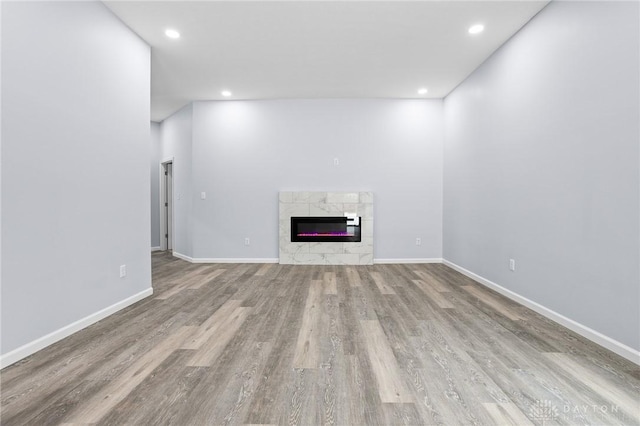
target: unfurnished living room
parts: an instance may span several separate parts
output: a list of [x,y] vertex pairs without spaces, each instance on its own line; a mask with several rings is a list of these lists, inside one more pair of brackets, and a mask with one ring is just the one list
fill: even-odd
[[640,3],[631,1],[1,1],[1,254],[0,425],[27,425],[640,425]]

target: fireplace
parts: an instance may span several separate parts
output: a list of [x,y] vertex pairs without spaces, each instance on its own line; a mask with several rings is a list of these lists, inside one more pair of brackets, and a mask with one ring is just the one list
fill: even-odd
[[373,192],[313,192],[305,191],[293,192],[283,191],[278,193],[279,205],[279,263],[294,265],[373,265],[373,233],[374,225]]
[[291,242],[361,242],[361,217],[354,215],[346,215],[343,217],[291,217]]

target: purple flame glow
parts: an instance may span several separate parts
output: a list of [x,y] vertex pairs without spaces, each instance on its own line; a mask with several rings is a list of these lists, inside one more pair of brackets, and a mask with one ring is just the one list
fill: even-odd
[[344,232],[333,232],[329,233],[298,233],[297,236],[300,237],[326,237],[324,236],[331,237],[353,237],[355,234]]

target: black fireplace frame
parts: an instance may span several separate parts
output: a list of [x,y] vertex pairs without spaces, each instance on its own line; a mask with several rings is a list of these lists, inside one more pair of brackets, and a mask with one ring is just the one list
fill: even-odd
[[[358,217],[355,223],[347,223],[354,220],[347,217],[335,216],[337,217],[291,217],[291,242],[361,242],[361,217]],[[298,230],[298,224],[308,224],[313,223],[329,224],[333,223],[338,224],[344,224],[346,228],[351,228],[353,231],[353,235],[338,235],[334,236],[326,235],[308,235],[300,236]]]

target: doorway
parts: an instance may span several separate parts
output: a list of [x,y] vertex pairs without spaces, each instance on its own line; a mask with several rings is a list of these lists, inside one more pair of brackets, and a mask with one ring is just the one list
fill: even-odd
[[162,162],[161,174],[161,250],[166,251],[173,251],[173,228],[174,230],[173,221],[173,161]]

